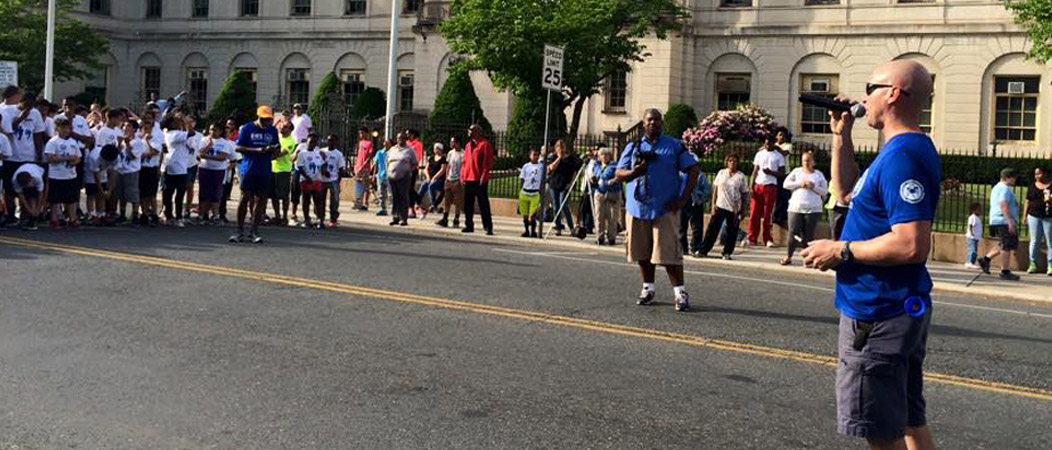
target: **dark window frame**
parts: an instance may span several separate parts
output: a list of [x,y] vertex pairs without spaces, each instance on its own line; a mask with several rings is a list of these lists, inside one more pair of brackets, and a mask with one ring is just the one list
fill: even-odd
[[291,6],[290,14],[291,16],[300,17],[304,17],[311,16],[313,12],[313,0],[290,0],[290,8]]
[[[993,82],[993,98],[991,104],[993,111],[991,123],[992,133],[996,141],[1017,142],[1036,142],[1039,125],[1038,117],[1040,113],[1041,75],[995,75]],[[1009,93],[1011,83],[1023,83],[1024,88],[1022,93]]]
[[345,0],[345,8],[344,15],[351,16],[359,16],[366,15],[368,11],[368,0]]
[[210,0],[192,0],[191,9],[191,18],[205,18],[209,17],[210,13]]
[[112,14],[112,7],[111,0],[89,0],[89,12],[93,14],[104,15],[108,16]]
[[159,19],[163,18],[163,0],[146,0],[146,4],[145,19]]
[[240,0],[240,12],[239,16],[244,17],[258,17],[260,12],[260,0]]

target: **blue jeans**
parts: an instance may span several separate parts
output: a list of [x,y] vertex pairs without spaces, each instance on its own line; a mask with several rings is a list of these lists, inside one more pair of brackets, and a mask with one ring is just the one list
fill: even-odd
[[444,179],[439,179],[433,183],[426,180],[422,182],[417,194],[422,199],[426,194],[429,200],[429,206],[433,208],[439,208],[441,201],[441,196],[444,190]]
[[1052,266],[1052,218],[1039,218],[1029,215],[1027,215],[1030,236],[1029,253],[1030,262],[1036,264],[1039,254],[1040,243],[1043,238],[1046,248],[1046,261]]
[[967,251],[966,262],[975,264],[977,260],[977,253],[978,249],[979,241],[978,239],[966,238],[967,246]]
[[571,214],[567,199],[569,194],[568,190],[557,190],[551,187],[549,190],[553,203],[553,214],[557,214],[561,205],[562,207],[562,214],[559,214],[555,219],[554,227],[556,230],[560,230],[564,228],[562,224],[562,219],[565,218],[568,228],[573,229],[574,227],[573,218]]

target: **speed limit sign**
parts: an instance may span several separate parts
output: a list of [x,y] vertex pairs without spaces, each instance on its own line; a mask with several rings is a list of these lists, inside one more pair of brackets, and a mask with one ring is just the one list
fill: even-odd
[[542,83],[544,89],[555,91],[561,91],[563,86],[563,59],[564,49],[560,47],[545,45],[544,52],[544,63]]

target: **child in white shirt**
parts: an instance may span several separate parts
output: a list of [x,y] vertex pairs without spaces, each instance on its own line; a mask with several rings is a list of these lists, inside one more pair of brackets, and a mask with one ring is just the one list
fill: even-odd
[[982,206],[978,203],[971,203],[970,208],[971,214],[968,219],[968,224],[966,234],[967,254],[964,266],[969,269],[979,269],[979,266],[976,264],[978,255],[978,246],[982,237],[983,229],[981,214],[982,212]]
[[542,175],[545,167],[539,161],[539,150],[532,149],[529,156],[530,161],[522,167],[519,178],[522,182],[522,189],[519,195],[519,215],[523,217],[523,222],[525,230],[521,236],[525,238],[532,237],[539,237],[537,230],[537,214],[540,206],[541,196],[540,192]]
[[323,172],[328,173],[325,167],[325,157],[319,149],[317,135],[310,133],[305,144],[300,144],[297,155],[295,166],[300,172],[300,188],[302,196],[302,205],[304,216],[304,228],[313,228],[310,218],[311,200],[315,203],[315,213],[319,220],[318,228],[323,229],[324,209],[325,198],[322,183]]
[[[322,176],[324,194],[327,194],[329,203],[330,227],[336,227],[338,223],[340,200],[340,192],[341,174],[347,169],[347,161],[342,151],[338,149],[338,138],[332,134],[327,137],[327,146],[321,150],[325,158],[325,167],[327,174]],[[323,216],[318,219],[323,222],[325,221]]]

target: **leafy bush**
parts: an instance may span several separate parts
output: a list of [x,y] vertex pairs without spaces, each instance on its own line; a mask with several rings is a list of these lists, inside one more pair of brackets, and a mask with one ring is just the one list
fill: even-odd
[[[457,127],[454,134],[463,139],[467,125],[476,124],[481,126],[486,136],[493,136],[493,127],[485,116],[479,99],[470,78],[470,73],[466,70],[454,68],[450,69],[450,75],[443,85],[429,116],[429,123],[434,124],[443,124],[439,128]],[[429,142],[435,139],[446,139],[449,131],[436,129],[436,136],[425,136],[425,141]]]
[[[545,129],[545,110],[546,100],[543,94],[536,96],[525,96],[516,98],[513,114],[508,126],[506,143],[509,154],[514,155],[527,155],[530,148],[541,148]],[[552,105],[550,134],[549,139],[563,138],[566,134],[566,118],[560,102],[553,101]]]
[[382,118],[386,116],[386,99],[384,91],[374,87],[370,87],[363,91],[356,100],[352,108],[351,113],[353,118],[361,120],[368,120]]
[[228,77],[213,104],[208,116],[211,123],[222,121],[228,118],[233,117],[237,123],[245,123],[256,118],[255,114],[257,106],[256,99],[256,93],[253,89],[249,74],[240,71],[236,71]]
[[681,137],[688,128],[696,127],[698,122],[698,118],[694,109],[689,105],[682,103],[678,103],[671,106],[665,114],[664,119],[664,128],[665,134],[676,137]]
[[741,105],[734,111],[715,111],[708,116],[695,128],[688,128],[682,135],[683,141],[694,150],[704,155],[710,153],[718,148],[726,142],[734,140],[745,141],[761,140],[769,134],[773,134],[779,126],[772,115],[762,108],[750,105]]
[[337,76],[334,72],[329,72],[322,80],[317,90],[308,107],[307,114],[316,120],[320,119],[327,110],[337,104],[343,104],[339,101],[342,95],[341,88],[341,83]]

